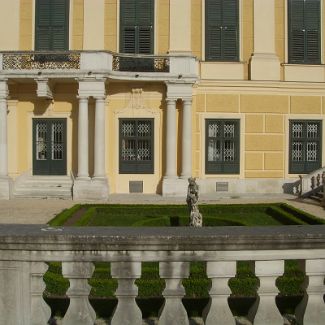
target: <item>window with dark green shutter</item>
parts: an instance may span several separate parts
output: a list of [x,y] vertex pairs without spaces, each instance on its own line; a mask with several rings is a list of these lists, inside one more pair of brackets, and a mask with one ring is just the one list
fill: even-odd
[[134,54],[153,54],[154,26],[154,0],[122,0],[120,3],[120,52]]
[[309,173],[321,167],[322,148],[322,122],[315,120],[290,120],[289,127],[290,125],[290,130],[289,145],[290,149],[289,154],[289,173]]
[[35,50],[52,50],[57,51],[64,50],[68,50],[69,18],[69,0],[36,0],[36,11],[35,34]]
[[205,30],[206,52],[206,61],[239,61],[239,9],[238,0],[206,0],[205,5],[205,17],[206,25]]
[[119,120],[119,127],[120,133],[119,137],[120,149],[120,157],[119,170],[120,174],[150,174],[154,173],[154,119],[140,119],[128,118]]
[[320,18],[321,17],[320,13],[321,7],[320,0],[288,0],[288,42],[289,40],[288,51],[289,63],[308,64],[320,64],[321,43]]
[[240,144],[239,140],[240,132],[240,121],[234,119],[228,120],[220,119],[216,120],[208,119],[206,122],[206,174],[239,174],[240,158]]

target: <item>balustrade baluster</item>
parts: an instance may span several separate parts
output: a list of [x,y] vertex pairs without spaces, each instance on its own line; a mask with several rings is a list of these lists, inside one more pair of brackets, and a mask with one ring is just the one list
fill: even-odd
[[31,325],[42,325],[47,324],[50,318],[51,314],[51,309],[46,303],[43,298],[43,293],[46,287],[44,282],[43,277],[48,268],[48,264],[41,262],[32,262],[31,265],[31,308]]
[[255,261],[255,275],[259,278],[260,282],[260,286],[258,290],[259,297],[257,302],[258,306],[257,312],[254,321],[254,325],[283,325],[284,320],[279,311],[276,305],[276,297],[278,294],[278,290],[275,283],[277,278],[283,274],[284,270],[284,260],[275,260],[273,261]]
[[236,262],[207,262],[207,277],[212,279],[212,284],[211,289],[209,293],[211,297],[208,305],[205,309],[203,315],[204,320],[206,325],[234,325],[235,321],[228,304],[228,298],[231,293],[228,283],[229,279],[235,277],[236,273]]
[[112,277],[118,279],[118,286],[117,290],[115,294],[118,299],[118,304],[115,310],[113,317],[111,321],[111,325],[142,325],[142,314],[140,309],[136,303],[135,299],[138,294],[138,289],[135,284],[135,280],[141,277],[141,262],[111,262],[111,273]]
[[308,301],[304,317],[304,325],[316,325],[325,324],[325,306],[323,297],[325,293],[325,287],[324,283],[325,273],[325,260],[321,260],[306,260],[306,274],[308,277],[308,285],[306,291],[308,297]]
[[189,325],[188,315],[182,303],[182,299],[185,294],[185,290],[182,284],[182,279],[189,276],[189,262],[160,262],[159,269],[160,277],[165,279],[166,283],[166,287],[163,292],[163,295],[165,299],[165,302],[160,314],[158,325]]
[[69,307],[64,317],[62,325],[93,325],[96,319],[96,314],[90,303],[88,298],[91,288],[88,283],[88,279],[92,276],[94,269],[94,265],[89,262],[62,262],[62,272],[64,277],[69,279],[70,283],[70,286],[67,292],[68,297],[70,298],[70,302]]
[[320,185],[320,181],[321,177],[319,173],[318,175],[317,173],[316,182],[317,187],[321,186]]
[[315,187],[315,176],[312,176],[311,179],[311,189],[313,190]]

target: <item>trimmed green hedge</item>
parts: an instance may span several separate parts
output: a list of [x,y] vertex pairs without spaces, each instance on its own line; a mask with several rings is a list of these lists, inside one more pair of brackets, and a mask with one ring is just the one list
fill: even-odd
[[281,203],[281,208],[288,213],[301,220],[302,221],[306,224],[312,225],[325,224],[325,220],[318,218],[304,211],[298,209],[285,203],[283,203],[282,205]]

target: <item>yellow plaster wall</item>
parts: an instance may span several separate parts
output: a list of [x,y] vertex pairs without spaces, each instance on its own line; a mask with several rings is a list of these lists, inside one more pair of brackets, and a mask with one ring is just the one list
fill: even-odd
[[[72,169],[76,174],[77,168],[77,116],[78,104],[76,96],[77,86],[74,84],[57,84],[54,89],[54,100],[52,101],[36,97],[36,84],[26,84],[24,85],[18,85],[10,87],[11,100],[8,106],[10,118],[8,121],[8,128],[11,135],[16,146],[10,146],[10,150],[8,150],[9,174],[14,178],[22,174],[32,170],[32,118],[67,118],[67,169],[69,173]],[[92,148],[91,142],[89,147]]]
[[253,52],[253,32],[254,28],[253,27],[253,0],[243,0],[242,13],[242,20],[243,18],[242,25],[242,60],[245,64],[244,75],[244,79],[247,80],[249,75],[249,64],[250,58]]
[[83,49],[84,27],[84,0],[70,0],[74,2],[73,3],[72,31],[72,42],[71,46],[70,46],[72,50],[81,50]]
[[242,154],[241,165],[244,165],[243,171],[240,177],[247,178],[283,178],[287,173],[285,169],[287,165],[288,156],[287,152],[288,138],[286,123],[289,119],[302,118],[301,115],[305,114],[307,119],[311,113],[317,118],[323,119],[325,101],[325,97],[317,96],[305,96],[270,94],[232,94],[202,89],[201,90],[199,85],[195,92],[193,103],[195,113],[193,119],[193,145],[194,149],[193,170],[193,174],[198,177],[205,177],[204,164],[205,141],[204,120],[208,118],[241,118],[241,132],[243,136],[240,150]]
[[20,5],[20,0],[12,0],[8,1],[1,1],[0,20],[0,50],[6,51],[7,50],[19,50],[20,40],[19,31],[20,33],[20,11],[19,13]]
[[119,19],[117,16],[117,0],[105,0],[105,11],[104,20],[105,18],[104,25],[104,46],[105,50],[113,51],[116,52],[117,50],[117,22]]
[[190,0],[192,1],[191,22],[192,22],[191,29],[191,33],[192,51],[193,55],[199,58],[200,60],[202,57],[202,1],[200,0]]
[[23,51],[33,50],[32,34],[33,35],[32,27],[33,25],[33,0],[21,0],[20,3],[20,16],[19,45],[19,49]]
[[158,54],[162,55],[167,53],[169,49],[169,35],[170,13],[170,0],[156,0],[157,2],[157,14],[156,12],[157,21],[155,25],[157,29],[157,30],[156,34],[158,38],[157,43],[157,48]]
[[[110,83],[108,92],[109,98],[109,102],[106,106],[106,145],[108,149],[106,153],[106,169],[110,182],[110,193],[129,193],[129,182],[134,180],[143,181],[144,188],[144,193],[161,193],[161,182],[165,163],[164,159],[165,155],[165,106],[163,95],[165,91],[164,86],[153,84],[134,84],[131,86],[128,84]],[[120,118],[126,118],[154,118],[155,138],[154,148],[155,154],[154,167],[155,165],[154,174],[119,174],[119,146],[118,142],[119,126],[118,122]],[[136,99],[132,102],[132,89],[142,89],[142,95],[140,100]]]
[[[285,23],[286,19],[285,14],[285,0],[275,0],[275,43],[276,53],[279,58],[280,62],[283,63],[285,62]],[[282,65],[281,67],[281,80],[285,79],[284,78],[284,69]]]

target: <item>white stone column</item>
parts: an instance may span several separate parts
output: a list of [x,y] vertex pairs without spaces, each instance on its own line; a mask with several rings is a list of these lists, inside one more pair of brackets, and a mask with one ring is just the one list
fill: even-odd
[[254,52],[251,58],[251,80],[280,80],[280,62],[275,49],[275,0],[254,0]]
[[89,179],[88,157],[89,153],[88,144],[88,97],[79,97],[79,103],[78,126],[78,179]]
[[182,165],[181,178],[187,178],[191,177],[192,173],[192,99],[184,99],[183,102],[183,123],[182,127],[183,131],[182,138]]
[[4,97],[0,97],[0,178],[7,178],[8,176],[8,147],[7,142],[8,144],[7,133],[7,99]]
[[1,80],[0,83],[0,199],[9,199],[10,195],[10,180],[8,176],[8,122],[7,113],[8,109],[7,105],[8,89],[7,80]]
[[95,129],[94,152],[94,179],[101,179],[105,178],[105,139],[105,97],[96,97],[95,118]]
[[167,123],[166,128],[166,167],[165,178],[176,178],[176,149],[177,136],[176,129],[176,99],[167,98],[167,120],[166,118]]

